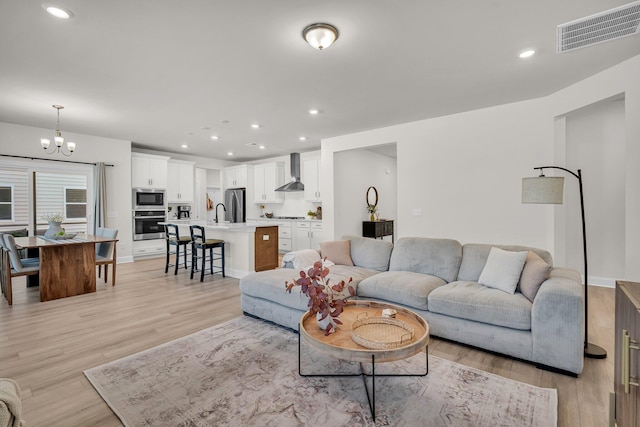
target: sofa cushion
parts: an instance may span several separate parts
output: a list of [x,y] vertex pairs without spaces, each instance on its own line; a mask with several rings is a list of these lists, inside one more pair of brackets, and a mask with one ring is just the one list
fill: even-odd
[[[291,293],[286,292],[285,283],[295,281],[299,276],[299,269],[294,269],[284,268],[254,273],[250,274],[242,278],[239,285],[242,293],[255,297],[275,302],[282,305],[304,311],[308,310],[308,297],[300,293],[300,287],[295,287]],[[354,278],[351,284],[357,292],[357,286],[363,279],[379,273],[378,271],[352,266],[336,265],[329,267],[329,272],[330,285],[343,280],[348,283],[349,278]]]
[[508,251],[532,251],[542,258],[548,264],[553,266],[552,258],[549,252],[541,249],[523,246],[505,245],[475,244],[464,244],[462,250],[462,259],[457,279],[461,281],[472,281],[477,282],[484,267],[490,251],[493,246]]
[[531,330],[531,315],[532,305],[530,301],[520,293],[509,294],[502,291],[484,286],[476,282],[466,281],[456,281],[437,288],[432,291],[428,298],[429,311],[453,317],[522,330]]
[[391,258],[389,268],[390,271],[408,271],[436,276],[448,282],[456,280],[462,257],[462,245],[455,240],[447,239],[440,239],[416,237],[405,237],[398,240],[395,245]]
[[354,265],[350,255],[350,240],[338,240],[336,241],[320,242],[321,257],[326,259],[338,265],[354,266]]
[[351,258],[355,266],[381,271],[387,271],[389,268],[389,261],[393,247],[392,242],[350,235],[346,235],[341,238],[350,240],[351,250]]
[[493,288],[501,290],[510,294],[514,293],[523,270],[528,251],[514,252],[503,250],[499,248],[493,247],[490,251],[487,261],[478,280],[480,284]]
[[357,289],[357,293],[358,297],[380,299],[405,305],[411,307],[423,310],[428,310],[428,297],[431,292],[438,287],[447,284],[444,280],[438,277],[430,275],[412,272],[398,271],[391,271],[381,273],[363,280],[359,285]]
[[542,283],[550,277],[551,270],[551,266],[536,254],[533,252],[529,251],[526,260],[517,288],[526,298],[533,302],[536,295]]

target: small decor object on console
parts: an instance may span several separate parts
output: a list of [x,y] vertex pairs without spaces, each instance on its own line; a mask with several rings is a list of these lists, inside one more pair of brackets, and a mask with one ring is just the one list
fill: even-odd
[[[349,285],[343,280],[336,284],[331,285],[328,276],[330,271],[329,268],[324,266],[324,260],[318,260],[314,264],[307,272],[300,270],[300,278],[290,283],[285,282],[286,292],[291,292],[294,286],[301,286],[301,292],[309,297],[309,301],[308,306],[311,313],[316,314],[321,329],[325,330],[325,336],[335,332],[336,326],[342,324],[339,318],[349,298],[355,296],[355,290],[353,286]],[[348,291],[348,295],[344,294],[345,287]],[[350,278],[348,283],[352,283],[352,278]]]

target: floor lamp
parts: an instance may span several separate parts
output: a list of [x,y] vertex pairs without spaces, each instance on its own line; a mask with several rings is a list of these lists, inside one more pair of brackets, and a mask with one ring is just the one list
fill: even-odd
[[584,353],[585,357],[600,359],[606,358],[606,350],[594,344],[588,343],[588,269],[585,218],[581,169],[577,169],[577,173],[562,167],[554,166],[546,166],[542,167],[535,167],[534,170],[540,170],[539,177],[523,178],[522,183],[522,203],[559,204],[563,204],[563,193],[564,177],[545,177],[543,169],[558,169],[566,172],[578,179],[579,185],[581,214],[582,220],[583,252],[584,266],[584,304],[585,324]]

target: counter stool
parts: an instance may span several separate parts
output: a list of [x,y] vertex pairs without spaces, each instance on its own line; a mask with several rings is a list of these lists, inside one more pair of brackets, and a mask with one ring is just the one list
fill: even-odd
[[[210,274],[221,273],[224,278],[225,276],[224,240],[212,239],[206,239],[204,226],[191,225],[190,228],[192,247],[191,279],[193,279],[194,272],[198,270],[198,260],[202,259],[200,271],[200,281],[204,281],[205,270],[205,266],[207,258],[207,250],[209,250],[209,255],[208,253]],[[213,248],[221,249],[214,256]],[[219,265],[214,265],[214,261],[221,261]],[[215,266],[216,271],[213,270]]]
[[[166,242],[166,258],[165,273],[167,273],[170,266],[175,266],[174,275],[177,275],[179,266],[180,252],[180,248],[183,247],[184,255],[184,265],[185,269],[188,269],[187,260],[187,248],[191,241],[191,237],[181,237],[179,234],[178,226],[174,224],[165,224]],[[170,255],[175,254],[175,264],[170,264]],[[175,246],[175,252],[171,252],[171,246]]]

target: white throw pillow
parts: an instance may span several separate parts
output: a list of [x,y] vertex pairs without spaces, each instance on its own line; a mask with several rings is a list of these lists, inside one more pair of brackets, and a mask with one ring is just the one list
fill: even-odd
[[496,247],[492,247],[483,270],[479,278],[478,282],[485,286],[501,290],[510,294],[514,294],[527,257],[528,251],[516,252],[506,251]]

